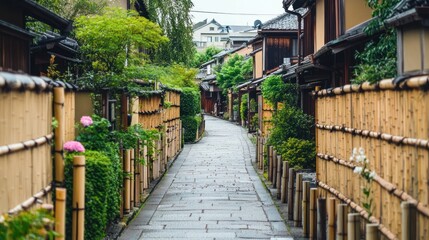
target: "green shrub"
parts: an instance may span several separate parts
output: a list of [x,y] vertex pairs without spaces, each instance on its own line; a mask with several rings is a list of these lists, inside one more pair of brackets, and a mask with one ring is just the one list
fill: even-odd
[[285,102],[289,106],[295,106],[297,103],[297,95],[298,97],[297,89],[297,85],[289,83],[284,83],[280,75],[273,75],[266,78],[262,85],[262,92],[264,99],[265,99],[274,106],[276,106],[276,103]]
[[73,156],[82,154],[86,157],[85,172],[85,239],[103,239],[105,235],[107,225],[112,215],[110,215],[112,204],[119,206],[119,201],[120,197],[118,189],[118,178],[115,172],[117,170],[109,157],[103,153],[95,151],[85,151],[87,152],[76,154],[67,154],[65,161],[65,182],[67,190],[67,238],[71,239],[72,224],[72,216],[73,176]]
[[194,142],[196,139],[196,134],[198,130],[199,125],[198,122],[200,122],[196,119],[199,117],[191,116],[185,116],[181,118],[182,120],[182,126],[184,129],[184,141],[187,142]]
[[306,140],[312,139],[311,131],[313,124],[313,118],[309,115],[305,114],[301,109],[290,107],[285,106],[284,108],[276,112],[273,117],[273,126],[269,140],[269,145],[279,147],[290,138],[298,138]]
[[280,146],[280,151],[283,159],[289,161],[290,167],[294,167],[296,169],[315,169],[315,158],[316,154],[315,149],[315,145],[314,141],[298,139],[296,138],[290,138]]
[[180,110],[180,116],[194,116],[199,113],[201,108],[200,105],[200,92],[193,88],[183,88],[182,90],[180,104],[181,105]]
[[241,120],[246,121],[247,121],[248,113],[248,94],[244,94],[241,99],[240,114]]

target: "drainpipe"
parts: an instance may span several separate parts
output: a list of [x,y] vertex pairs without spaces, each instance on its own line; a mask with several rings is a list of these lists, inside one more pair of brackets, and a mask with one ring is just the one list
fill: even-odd
[[301,33],[301,29],[302,15],[300,13],[293,11],[288,10],[285,6],[285,12],[293,15],[297,16],[298,20],[298,36],[297,40],[298,48],[298,65],[301,65],[301,39],[300,37]]

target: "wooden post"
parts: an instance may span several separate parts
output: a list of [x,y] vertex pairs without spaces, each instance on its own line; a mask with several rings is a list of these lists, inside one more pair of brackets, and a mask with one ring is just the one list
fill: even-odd
[[366,240],[379,240],[380,238],[378,232],[378,224],[366,224]]
[[273,173],[273,146],[269,146],[268,149],[269,147],[268,153],[269,151],[268,166],[268,180],[272,182],[274,180],[272,179]]
[[282,175],[281,190],[281,201],[282,203],[286,203],[287,199],[287,189],[288,177],[289,165],[287,161],[283,161]]
[[256,136],[256,144],[255,151],[256,149],[256,153],[255,157],[256,155],[256,160],[255,160],[258,165],[259,163],[259,150],[260,152],[259,145],[260,137],[258,136]]
[[134,172],[135,166],[135,160],[134,149],[130,149],[130,172],[129,176],[130,180],[130,208],[131,210],[134,206],[135,202],[134,196],[135,192],[135,170]]
[[283,165],[282,162],[283,162],[282,159],[281,155],[278,155],[277,158],[277,181],[276,179],[277,187],[277,199],[280,199],[281,195],[281,186],[282,170]]
[[335,223],[336,219],[336,199],[334,198],[328,198],[328,238],[326,239],[331,240],[335,240],[336,227]]
[[296,182],[295,186],[296,188],[295,192],[294,213],[294,226],[296,227],[300,227],[302,222],[302,174],[300,173],[299,172],[296,176]]
[[274,148],[273,153],[273,157],[272,161],[273,165],[272,180],[272,187],[275,188],[276,188],[277,172],[277,152]]
[[84,238],[85,203],[85,156],[74,156],[73,161],[73,189],[72,212],[72,240],[83,240]]
[[65,100],[64,93],[64,87],[56,87],[53,89],[54,97],[54,114],[56,121],[57,119],[58,125],[55,131],[55,180],[58,185],[62,186],[64,181],[64,159],[63,148],[65,136],[65,113],[64,104]]
[[55,209],[55,232],[57,232],[59,236],[58,236],[54,239],[58,240],[62,240],[65,239],[65,235],[66,231],[65,232],[66,212],[66,189],[64,188],[56,188]]
[[338,204],[337,207],[337,238],[335,239],[340,240],[347,240],[347,205],[345,204]]
[[349,214],[348,215],[348,231],[347,229],[348,235],[348,240],[360,240],[360,214],[356,213],[351,213]]
[[135,192],[134,197],[135,203],[134,207],[138,207],[140,206],[141,182],[141,165],[139,161],[140,155],[140,141],[138,141],[136,151],[135,149],[134,158],[135,165],[134,172],[134,176],[135,182],[134,180],[135,186],[134,185]]
[[289,168],[288,191],[288,220],[293,220],[293,216],[294,210],[293,211],[294,199],[294,186],[295,176],[295,172],[294,168]]
[[310,219],[309,228],[309,238],[312,239],[316,239],[317,235],[317,188],[311,188],[310,191],[310,216],[309,221]]
[[417,227],[416,220],[417,222],[416,211],[415,206],[408,202],[403,202],[401,203],[402,215],[402,240],[412,240],[417,239],[417,230],[416,225]]
[[325,240],[326,238],[326,199],[324,198],[318,198],[317,201],[317,239],[320,240]]
[[308,238],[309,236],[309,222],[310,210],[309,206],[310,196],[310,182],[308,181],[303,181],[303,188],[302,207],[302,219],[303,233],[304,237]]
[[123,202],[124,200],[124,213],[126,214],[130,212],[130,192],[131,194],[130,185],[130,170],[131,166],[130,157],[130,150],[125,150],[124,163],[124,197]]

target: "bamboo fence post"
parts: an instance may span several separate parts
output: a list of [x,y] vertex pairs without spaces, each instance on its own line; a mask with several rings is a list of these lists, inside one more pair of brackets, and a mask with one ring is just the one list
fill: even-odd
[[84,240],[84,231],[85,209],[85,156],[74,156],[73,161],[73,197],[72,206],[73,204],[72,211],[72,240]]
[[366,224],[366,240],[379,240],[380,238],[378,232],[378,224]]
[[256,136],[256,146],[255,148],[256,152],[256,156],[255,154],[256,158],[255,160],[259,165],[259,151],[260,151],[259,147],[260,137],[258,136]]
[[268,160],[268,180],[272,182],[273,181],[272,177],[273,173],[273,146],[268,146],[268,153],[269,151]]
[[62,87],[55,87],[53,91],[54,95],[54,114],[55,118],[58,122],[58,126],[55,130],[55,180],[58,185],[63,185],[64,179],[64,159],[63,148],[65,136],[65,114],[64,101],[65,103],[64,88]]
[[65,232],[66,212],[66,189],[64,188],[56,188],[55,209],[55,231],[60,235],[55,238],[57,240],[61,240],[65,239],[65,235],[66,231]]
[[130,150],[125,150],[124,163],[124,200],[123,198],[124,204],[124,213],[129,213],[130,211],[130,192],[131,194],[130,185],[130,170],[131,166],[130,157]]
[[401,203],[402,215],[402,240],[412,240],[417,239],[417,236],[416,219],[417,221],[415,207],[409,202],[403,202]]
[[130,175],[129,173],[130,181],[130,208],[131,210],[134,206],[135,202],[134,196],[135,192],[135,173],[134,168],[135,170],[135,164],[134,149],[130,149]]
[[[265,169],[265,167],[264,169],[265,161],[265,155],[268,154],[268,148],[265,148],[263,145],[263,155],[262,159],[260,163],[260,168],[262,171],[263,174]],[[264,138],[264,145],[265,145],[267,141]]]
[[300,173],[299,172],[296,176],[296,181],[295,188],[296,188],[295,192],[294,213],[294,226],[296,227],[300,227],[302,222],[302,178],[302,174]]
[[302,186],[303,184],[303,188],[302,207],[302,219],[303,233],[304,237],[309,237],[309,217],[310,213],[309,209],[310,191],[310,182],[308,181],[303,181]]
[[276,188],[277,184],[276,186],[277,174],[277,152],[274,148],[273,153],[273,157],[272,161],[273,165],[272,180],[272,187],[275,188]]
[[336,218],[336,199],[331,197],[332,198],[328,198],[328,204],[327,202],[328,208],[328,240],[335,240],[336,228],[335,222]]
[[325,240],[326,238],[326,198],[318,198],[317,201],[317,239],[321,240]]
[[294,168],[289,168],[289,172],[288,189],[288,220],[293,220],[293,216],[294,210],[293,211],[294,199],[294,186],[295,176],[295,172]]
[[309,238],[312,239],[316,239],[317,235],[317,188],[311,188],[310,191],[310,204],[309,231]]
[[137,142],[137,147],[134,154],[134,158],[135,166],[134,170],[135,186],[134,185],[135,192],[134,196],[135,204],[134,206],[136,207],[140,206],[140,202],[141,186],[141,169],[140,165],[141,165],[139,161],[140,157],[140,141]]
[[347,205],[345,204],[338,204],[337,207],[337,231],[337,240],[347,240]]
[[288,177],[289,165],[287,161],[284,161],[283,163],[283,167],[282,171],[283,171],[282,177],[281,188],[281,201],[282,203],[286,203],[287,199],[287,189]]
[[349,214],[348,215],[347,236],[348,236],[347,239],[350,240],[360,240],[361,235],[360,232],[360,214],[358,213],[351,213]]
[[283,163],[281,155],[278,155],[277,158],[277,181],[276,179],[277,187],[277,199],[280,199],[281,195],[281,190],[282,172],[282,168],[283,166],[282,161]]

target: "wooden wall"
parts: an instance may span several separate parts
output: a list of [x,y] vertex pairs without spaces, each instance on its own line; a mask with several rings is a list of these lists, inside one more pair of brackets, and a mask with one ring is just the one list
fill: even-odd
[[369,163],[369,169],[376,172],[377,176],[372,183],[372,197],[375,201],[373,216],[370,221],[374,223],[380,223],[379,228],[383,235],[391,239],[401,236],[401,202],[406,201],[413,203],[417,208],[417,215],[414,220],[419,239],[426,239],[429,233],[429,93],[425,90],[428,86],[428,76],[410,79],[399,85],[394,85],[391,80],[385,80],[376,85],[365,84],[358,86],[347,85],[333,90],[324,90],[317,92],[316,109],[317,169],[317,177],[319,188],[324,195],[333,195],[349,204],[350,208],[361,213],[362,217],[368,217],[362,207],[364,199],[362,188],[364,181],[359,175],[353,173],[354,167],[359,164],[349,160],[353,147],[364,147]]

